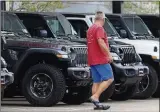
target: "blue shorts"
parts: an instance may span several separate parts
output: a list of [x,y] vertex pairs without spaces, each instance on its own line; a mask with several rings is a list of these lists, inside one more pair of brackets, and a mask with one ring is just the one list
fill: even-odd
[[110,64],[102,64],[100,65],[92,65],[91,68],[91,72],[94,84],[95,83],[99,83],[106,80],[110,79],[114,79],[113,72],[111,67]]

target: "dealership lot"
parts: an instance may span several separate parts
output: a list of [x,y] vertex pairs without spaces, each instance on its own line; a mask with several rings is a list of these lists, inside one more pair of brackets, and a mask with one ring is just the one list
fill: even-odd
[[[2,101],[2,105],[1,112],[65,112],[63,111],[68,112],[91,112],[93,111],[93,107],[91,103],[85,103],[81,105],[68,105],[61,103],[53,107],[32,107],[25,99],[21,98],[15,98],[13,99],[4,99],[4,101]],[[111,105],[111,109],[106,111],[111,112],[159,112],[159,99],[156,99],[152,98],[154,99],[140,100],[132,100],[117,102],[119,101],[111,101],[107,102]],[[105,111],[95,111],[98,112],[107,112]]]

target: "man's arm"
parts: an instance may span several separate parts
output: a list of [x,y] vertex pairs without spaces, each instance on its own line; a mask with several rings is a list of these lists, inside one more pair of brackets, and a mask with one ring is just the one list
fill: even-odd
[[103,38],[105,38],[104,33],[105,35],[103,27],[99,27],[97,30],[96,35],[97,40],[100,47],[100,48],[105,55],[108,56],[109,56],[110,62],[114,61],[113,60],[113,59],[109,50],[107,47],[107,46],[104,41]]
[[103,39],[101,38],[99,38],[98,41],[98,43],[102,51],[103,53],[104,51],[104,54],[107,54],[105,55],[110,57],[111,56],[110,52],[105,43]]

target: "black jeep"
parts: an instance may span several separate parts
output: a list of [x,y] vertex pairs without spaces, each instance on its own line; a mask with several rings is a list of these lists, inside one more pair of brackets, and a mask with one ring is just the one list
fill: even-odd
[[[91,81],[89,69],[87,66],[87,59],[86,61],[87,50],[86,45],[68,41],[63,39],[63,37],[68,37],[64,34],[70,35],[69,28],[68,24],[62,15],[58,14],[55,14],[53,19],[46,15],[45,14],[43,19],[42,16],[37,16],[40,14],[31,14],[27,13],[22,16],[23,22],[26,25],[27,29],[26,29],[16,15],[10,12],[2,12],[1,17],[1,32],[5,37],[7,41],[7,49],[2,52],[2,55],[5,59],[8,65],[8,69],[14,72],[15,82],[14,80],[14,85],[10,86],[8,89],[11,95],[17,88],[22,90],[23,94],[26,98],[32,105],[39,106],[51,106],[56,104],[61,100],[66,103],[71,104],[80,104],[84,102],[89,98]],[[49,23],[44,24],[44,19]],[[52,31],[47,29],[52,28],[54,32],[50,32]],[[60,20],[63,24],[61,26]],[[30,31],[31,35],[27,32]],[[19,18],[21,15],[19,12]],[[49,24],[50,26],[45,26]]]
[[[3,57],[1,55],[1,100],[3,100],[4,92],[4,91],[8,85],[12,84],[14,80],[13,73],[8,71],[7,68],[7,64]],[[5,36],[1,35],[1,51],[5,50],[5,45],[6,43]]]

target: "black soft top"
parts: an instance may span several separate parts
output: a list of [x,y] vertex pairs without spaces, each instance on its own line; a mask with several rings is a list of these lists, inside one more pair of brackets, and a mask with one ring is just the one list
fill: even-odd
[[55,12],[27,12],[19,11],[15,11],[17,12],[12,12],[14,13],[24,15],[33,15],[46,16],[58,16],[62,14]]
[[108,17],[120,17],[118,18],[125,17],[140,17],[138,15],[134,14],[104,14]]
[[[83,18],[88,15],[95,15],[95,13],[79,13],[65,12],[60,13],[64,15],[67,17],[82,17]],[[112,14],[106,13],[105,15],[109,17],[120,17],[118,18],[123,17],[138,17],[138,15],[134,14]]]
[[139,14],[138,16],[145,18],[160,18],[160,15],[156,14]]
[[11,14],[16,16],[17,15],[13,12],[7,11],[1,11],[1,14]]

